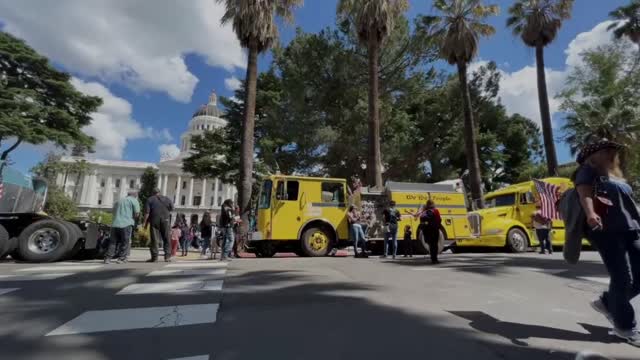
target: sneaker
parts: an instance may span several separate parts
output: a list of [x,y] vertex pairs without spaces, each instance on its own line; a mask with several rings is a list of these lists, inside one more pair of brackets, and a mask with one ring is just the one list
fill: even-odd
[[166,258],[165,257],[165,262],[173,262],[174,260],[170,257]]
[[107,258],[104,259],[104,264],[109,264],[111,263],[111,259]]
[[395,254],[394,256],[393,254],[392,259],[395,260],[396,258]]
[[597,299],[591,302],[590,303],[591,307],[597,312],[604,316],[614,327],[615,329],[615,326],[612,315],[610,313],[604,303],[602,299],[602,297],[598,297]]
[[157,258],[152,258],[146,261],[148,263],[154,263],[158,261]]
[[640,347],[640,333],[637,329],[627,330],[622,330],[614,327],[613,332],[612,330],[613,335],[624,340],[631,345],[638,347]]

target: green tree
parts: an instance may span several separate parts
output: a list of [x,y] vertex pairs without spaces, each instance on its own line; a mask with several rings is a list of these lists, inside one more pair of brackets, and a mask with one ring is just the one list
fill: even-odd
[[379,189],[383,188],[382,171],[382,161],[380,137],[379,84],[379,76],[380,68],[379,63],[380,49],[385,40],[394,29],[396,19],[407,10],[409,5],[407,0],[341,0],[338,5],[338,16],[349,21],[352,25],[361,43],[366,44],[368,59],[369,91],[368,101],[369,113],[369,128],[367,162],[367,182]]
[[40,55],[22,41],[4,32],[0,32],[0,109],[0,145],[10,139],[13,143],[4,150],[0,156],[0,160],[4,160],[23,142],[38,144],[50,142],[65,148],[69,145],[78,145],[90,148],[94,143],[94,139],[83,133],[81,129],[91,123],[91,114],[103,103],[100,98],[81,94],[70,83],[70,75],[55,69],[46,58]]
[[293,8],[302,4],[302,0],[215,0],[219,3],[224,3],[226,11],[221,20],[223,24],[231,23],[236,34],[242,46],[248,49],[248,63],[245,81],[246,85],[244,116],[242,128],[240,166],[239,204],[243,221],[242,234],[246,234],[248,229],[252,184],[254,149],[254,136],[257,80],[257,60],[258,54],[268,50],[278,39],[278,29],[275,17],[279,17],[287,21],[293,21]]
[[89,213],[89,219],[94,222],[100,224],[107,225],[111,225],[113,221],[113,217],[112,213],[104,211],[96,210],[91,210]]
[[483,22],[489,16],[498,14],[500,8],[495,5],[484,5],[481,0],[434,0],[434,8],[438,11],[438,15],[423,18],[427,26],[433,27],[433,36],[440,45],[441,55],[449,64],[457,66],[460,87],[462,94],[465,124],[464,128],[465,148],[468,166],[472,199],[478,208],[484,208],[484,203],[477,143],[476,126],[474,120],[467,77],[467,66],[478,53],[478,36],[489,36],[495,34],[495,28]]
[[548,171],[549,175],[557,175],[558,165],[552,126],[545,73],[544,54],[544,48],[555,40],[563,21],[570,18],[574,0],[517,0],[509,9],[510,16],[507,20],[507,26],[511,28],[515,36],[519,36],[526,45],[535,48],[536,54],[538,98],[542,125]]
[[73,200],[64,193],[61,189],[54,185],[49,185],[46,202],[45,201],[44,211],[50,216],[67,220],[72,220],[77,216],[78,210]]
[[614,35],[618,40],[626,36],[636,45],[640,45],[640,0],[631,0],[628,5],[619,7],[609,14],[610,17],[617,20],[609,26],[607,30],[614,30]]
[[640,91],[640,73],[635,66],[636,62],[636,55],[630,52],[623,42],[618,41],[612,44],[586,51],[581,55],[583,65],[576,68],[570,73],[565,88],[558,96],[562,101],[561,109],[567,113],[566,122],[563,128],[565,138],[574,154],[593,138],[606,138],[624,144],[627,148],[621,152],[621,166],[626,176],[630,178],[640,176],[640,171],[635,165],[638,161],[638,141],[640,134],[640,101],[637,96]]
[[140,180],[141,184],[140,190],[138,194],[138,198],[143,207],[145,206],[148,198],[152,196],[154,191],[158,186],[158,182],[157,180],[158,174],[157,170],[151,167],[147,167],[143,173]]

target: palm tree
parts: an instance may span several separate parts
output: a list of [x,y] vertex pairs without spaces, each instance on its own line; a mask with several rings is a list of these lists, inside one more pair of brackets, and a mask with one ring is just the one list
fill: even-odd
[[452,65],[457,65],[459,82],[463,100],[465,148],[469,173],[472,198],[478,208],[484,208],[484,202],[477,143],[476,127],[473,115],[467,76],[467,66],[477,54],[479,36],[489,36],[495,34],[495,28],[483,22],[488,16],[499,14],[499,7],[495,5],[484,5],[482,0],[434,0],[434,7],[440,14],[428,18],[432,22],[434,39],[439,43],[442,57]]
[[338,17],[349,22],[355,28],[359,41],[367,46],[369,85],[368,93],[369,128],[367,166],[367,182],[379,189],[383,188],[380,134],[379,101],[379,65],[380,49],[384,41],[393,30],[396,18],[408,9],[408,0],[340,0],[337,10]]
[[510,16],[507,20],[507,27],[512,28],[513,34],[520,37],[525,44],[536,49],[537,80],[539,104],[547,164],[548,173],[552,176],[557,174],[558,164],[553,134],[546,81],[544,58],[544,48],[555,40],[563,21],[570,18],[574,0],[517,0],[509,9]]
[[631,41],[637,45],[640,45],[640,0],[631,0],[630,4],[626,6],[622,6],[616,9],[609,14],[610,17],[617,20],[607,28],[610,30],[614,29],[614,35],[617,39],[621,39],[623,36],[627,36]]
[[246,92],[244,102],[245,107],[242,128],[240,170],[239,199],[239,206],[241,210],[242,220],[241,236],[246,235],[248,229],[253,173],[255,113],[257,84],[257,58],[259,54],[268,50],[278,39],[278,29],[275,17],[279,17],[290,23],[293,19],[293,7],[302,6],[303,0],[215,0],[225,5],[226,10],[221,20],[222,24],[231,24],[242,46],[248,50],[248,62],[245,83]]

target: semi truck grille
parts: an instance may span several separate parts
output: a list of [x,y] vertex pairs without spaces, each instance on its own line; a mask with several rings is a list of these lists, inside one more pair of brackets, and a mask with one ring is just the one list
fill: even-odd
[[476,237],[480,236],[481,232],[481,217],[479,214],[475,213],[471,213],[467,216],[470,227],[472,236]]

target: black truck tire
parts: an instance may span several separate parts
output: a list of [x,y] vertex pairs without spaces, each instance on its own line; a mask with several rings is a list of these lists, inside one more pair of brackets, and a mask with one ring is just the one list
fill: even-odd
[[0,259],[2,259],[8,255],[10,246],[10,238],[8,233],[4,227],[4,226],[0,225]]
[[84,243],[81,239],[85,236],[82,231],[76,224],[66,221],[63,221],[64,225],[68,228],[70,235],[70,240],[68,246],[69,247],[66,255],[65,256],[66,258],[71,259],[75,257],[83,249]]
[[70,249],[70,243],[72,236],[69,229],[64,222],[52,219],[45,219],[36,222],[26,227],[19,236],[18,243],[18,255],[27,262],[53,262],[62,259]]
[[320,227],[311,227],[304,232],[302,236],[301,243],[302,250],[305,255],[311,257],[318,257],[327,256],[332,248],[331,243],[331,237],[324,228]]

